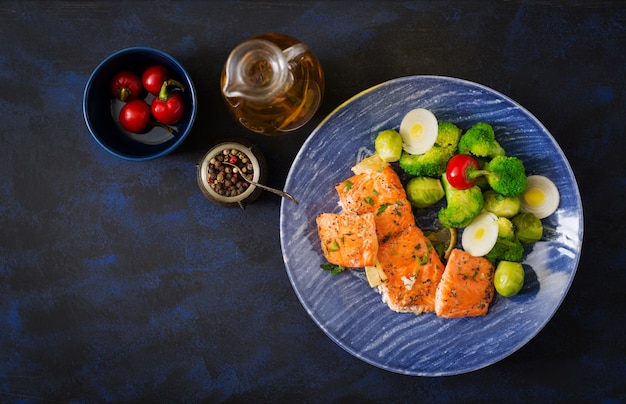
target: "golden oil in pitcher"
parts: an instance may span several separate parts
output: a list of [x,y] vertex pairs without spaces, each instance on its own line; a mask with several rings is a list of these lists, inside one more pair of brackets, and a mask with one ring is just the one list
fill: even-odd
[[222,95],[230,112],[241,125],[252,131],[266,135],[278,135],[288,133],[301,127],[311,119],[319,107],[324,93],[324,74],[319,60],[307,46],[296,39],[287,35],[275,33],[268,33],[251,38],[237,46],[230,54],[223,68],[221,79],[221,89]]

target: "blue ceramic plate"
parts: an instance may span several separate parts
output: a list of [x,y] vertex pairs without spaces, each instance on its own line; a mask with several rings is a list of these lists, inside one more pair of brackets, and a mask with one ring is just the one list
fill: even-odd
[[[577,184],[569,164],[555,140],[542,124],[524,108],[509,98],[479,84],[452,78],[432,76],[412,76],[389,81],[364,91],[337,108],[314,130],[297,155],[288,175],[285,188],[300,200],[298,205],[283,200],[280,218],[281,244],[287,272],[296,294],[309,315],[331,339],[351,354],[375,366],[402,374],[429,376],[453,375],[480,369],[507,357],[532,339],[547,323],[561,304],[573,280],[579,260],[583,233],[583,212]],[[527,247],[523,262],[526,274],[525,285],[518,295],[507,299],[496,295],[485,317],[451,319],[439,318],[433,314],[416,315],[391,311],[376,290],[370,289],[361,270],[349,270],[334,276],[319,267],[324,262],[314,218],[321,212],[340,212],[334,185],[353,175],[349,169],[358,161],[374,152],[374,139],[380,130],[399,127],[402,117],[413,108],[428,108],[441,121],[450,121],[465,130],[478,121],[489,122],[494,128],[497,139],[509,154],[523,159],[528,175],[541,174],[553,180],[561,192],[560,206],[554,214],[544,220],[544,237],[539,242]],[[436,214],[436,207],[418,217],[418,225],[428,228]]]

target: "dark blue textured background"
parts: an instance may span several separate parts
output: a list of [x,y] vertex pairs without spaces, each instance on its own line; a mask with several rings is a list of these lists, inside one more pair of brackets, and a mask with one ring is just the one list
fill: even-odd
[[[0,402],[108,402],[131,401],[171,402],[226,401],[480,401],[484,400],[617,402],[626,400],[626,274],[624,199],[626,195],[625,145],[626,3],[622,1],[401,2],[397,1],[68,2],[0,1],[0,201]],[[269,185],[280,187],[301,144],[325,115],[354,94],[388,79],[417,74],[453,76],[484,84],[516,100],[538,118],[559,142],[579,182],[585,215],[584,245],[578,272],[569,293],[553,320],[526,346],[499,363],[465,375],[436,378],[402,376],[373,367],[349,355],[327,338],[306,314],[291,287],[282,262],[279,239],[279,199],[267,193],[244,210],[217,208],[204,199],[196,184],[195,165],[212,144],[227,136],[254,139],[269,160]],[[106,153],[91,139],[82,117],[82,93],[89,74],[110,53],[129,46],[150,46],[166,51],[185,65],[197,86],[200,110],[191,135],[177,152],[152,162],[125,162]],[[309,44],[325,66],[327,91],[319,112],[307,126],[289,136],[267,138],[244,131],[229,117],[219,95],[219,73],[230,50],[248,36],[270,31],[285,32]]]

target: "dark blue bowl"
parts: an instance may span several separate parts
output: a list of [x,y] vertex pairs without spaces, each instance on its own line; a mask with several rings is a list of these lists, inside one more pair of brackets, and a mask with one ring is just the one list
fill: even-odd
[[[84,91],[83,104],[83,113],[86,124],[91,134],[98,144],[110,153],[124,159],[134,161],[142,161],[154,159],[166,155],[174,150],[185,140],[192,128],[196,114],[196,92],[191,78],[182,65],[168,54],[155,49],[143,47],[134,47],[118,51],[108,57],[98,65],[89,78]],[[169,69],[170,77],[182,83],[185,88],[182,94],[185,105],[185,113],[178,123],[172,126],[174,133],[170,133],[166,129],[159,127],[154,127],[144,134],[135,134],[127,131],[120,126],[118,116],[123,103],[113,98],[110,89],[110,82],[114,75],[121,70],[129,70],[134,72],[140,77],[145,69],[154,64],[160,64]],[[149,103],[153,97],[149,94],[145,98]]]

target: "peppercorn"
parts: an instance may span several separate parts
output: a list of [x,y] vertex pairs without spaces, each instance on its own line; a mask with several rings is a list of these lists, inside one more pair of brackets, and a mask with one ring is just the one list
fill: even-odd
[[250,162],[249,158],[241,151],[234,149],[226,149],[209,161],[207,172],[207,181],[213,190],[220,195],[227,197],[234,197],[244,192],[249,188],[249,184],[238,175],[231,166],[222,163],[225,162],[236,165],[239,171],[249,177],[254,171],[253,166]]

